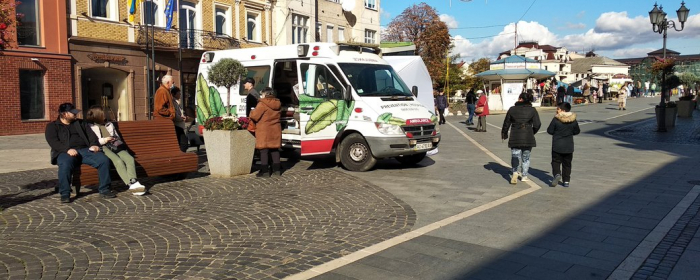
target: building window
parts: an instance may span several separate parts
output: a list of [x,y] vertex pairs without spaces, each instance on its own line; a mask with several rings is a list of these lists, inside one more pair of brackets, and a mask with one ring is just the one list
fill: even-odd
[[91,5],[90,6],[91,11],[90,14],[92,17],[96,17],[101,18],[117,21],[118,19],[118,0],[90,0]]
[[366,8],[371,9],[376,9],[376,0],[364,0],[365,6]]
[[196,32],[197,24],[199,20],[197,11],[196,6],[194,3],[182,1],[180,6],[179,15],[180,42],[182,48],[190,49],[194,49],[201,46],[199,43],[199,39]]
[[340,26],[338,28],[338,42],[344,42],[345,40],[344,34],[345,30],[345,28]]
[[327,29],[326,33],[327,37],[327,41],[328,43],[332,43],[334,42],[333,37],[333,29],[334,29],[333,25],[327,25]]
[[20,70],[19,74],[20,86],[21,119],[25,120],[34,119],[45,119],[44,83],[44,73],[40,70]]
[[367,29],[365,31],[365,43],[374,44],[376,43],[375,39],[376,35],[376,31]]
[[165,0],[149,0],[144,2],[142,6],[142,22],[147,25],[152,25],[159,26],[163,27],[165,25],[164,12],[160,9],[165,7],[162,2]]
[[40,26],[40,14],[38,0],[23,0],[17,7],[17,13],[23,15],[17,18],[18,25],[17,32],[17,39],[18,45],[25,46],[37,46],[41,45],[40,34],[41,29]]
[[230,29],[229,26],[229,10],[231,10],[227,7],[217,6],[215,10],[216,10],[215,15],[215,30],[217,35],[231,35]]
[[255,13],[248,13],[247,16],[247,39],[250,41],[260,42],[260,36],[259,19],[260,15]]
[[308,41],[307,37],[308,33],[308,22],[309,18],[301,15],[293,14],[292,19],[292,44],[307,43]]

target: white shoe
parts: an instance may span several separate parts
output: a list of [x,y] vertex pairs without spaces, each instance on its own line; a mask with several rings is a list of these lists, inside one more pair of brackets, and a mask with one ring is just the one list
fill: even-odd
[[132,194],[136,196],[142,196],[146,194],[146,192],[133,192]]
[[145,186],[144,186],[139,182],[137,181],[129,186],[129,190],[132,191],[145,192]]
[[527,176],[523,176],[521,179],[522,182],[525,182],[530,181],[528,177]]
[[514,185],[517,184],[518,176],[518,172],[513,172],[512,175],[510,182],[510,183]]
[[561,178],[561,175],[560,174],[556,174],[553,179],[550,183],[550,187],[556,187],[558,184]]

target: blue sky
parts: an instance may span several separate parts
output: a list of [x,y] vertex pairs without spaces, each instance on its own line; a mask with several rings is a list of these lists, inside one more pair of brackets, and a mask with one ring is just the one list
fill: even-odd
[[[594,49],[597,54],[615,58],[643,57],[648,52],[662,48],[662,34],[654,33],[647,13],[653,8],[655,1],[643,0],[587,0],[583,1],[555,0],[451,0],[440,0],[428,0],[423,1],[436,9],[441,18],[451,28],[450,33],[454,39],[455,46],[454,53],[460,53],[463,60],[469,61],[483,57],[495,58],[499,53],[514,48],[514,25],[518,22],[518,41],[535,40],[542,44],[564,47],[572,51],[585,52]],[[668,30],[667,48],[686,54],[700,54],[700,0],[687,0],[685,6],[690,9],[690,15],[683,31]],[[400,0],[384,0],[380,2],[382,28],[386,26],[407,7],[421,2]],[[676,21],[676,10],[682,5],[680,0],[658,1],[670,19]]]

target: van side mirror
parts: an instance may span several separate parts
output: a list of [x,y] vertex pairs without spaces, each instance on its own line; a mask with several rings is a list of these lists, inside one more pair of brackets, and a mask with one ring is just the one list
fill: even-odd
[[417,97],[418,91],[418,87],[414,85],[415,86],[413,86],[411,91],[414,96]]
[[346,104],[350,104],[350,103],[352,100],[352,92],[351,94],[352,87],[349,83],[347,86],[346,84],[343,90],[343,95],[344,99],[346,102]]

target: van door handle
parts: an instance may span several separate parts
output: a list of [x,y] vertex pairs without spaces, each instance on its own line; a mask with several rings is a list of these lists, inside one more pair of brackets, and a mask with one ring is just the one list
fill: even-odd
[[311,106],[307,106],[309,107],[303,107],[300,109],[305,110],[312,110],[315,108]]

